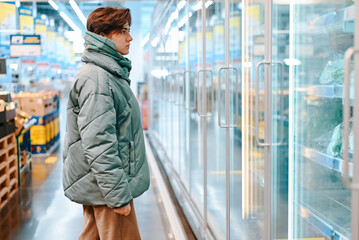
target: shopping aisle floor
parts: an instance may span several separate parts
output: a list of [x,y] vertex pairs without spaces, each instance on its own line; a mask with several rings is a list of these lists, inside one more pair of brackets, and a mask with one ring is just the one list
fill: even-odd
[[[61,181],[62,167],[62,159],[61,154],[62,144],[49,156],[33,157],[32,171],[25,171],[22,185],[17,192],[0,211],[0,240],[28,240],[33,239],[40,240],[51,239],[72,240],[77,239],[82,230],[83,217],[82,216],[82,206],[68,200],[64,195]],[[168,239],[168,234],[169,230],[166,218],[162,206],[158,204],[155,184],[152,180],[150,189],[134,202],[142,239],[146,240],[150,240],[154,239],[159,240]],[[66,108],[67,99],[62,99],[60,106],[61,144],[64,137],[65,130]]]

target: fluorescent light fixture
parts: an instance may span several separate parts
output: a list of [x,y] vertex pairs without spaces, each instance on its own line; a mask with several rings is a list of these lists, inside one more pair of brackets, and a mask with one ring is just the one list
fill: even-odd
[[149,33],[142,39],[141,44],[141,46],[144,47],[146,45],[150,38],[150,33]]
[[63,12],[61,10],[60,13],[59,13],[62,18],[68,23],[73,30],[82,34],[82,32],[78,26]]
[[165,27],[164,34],[166,35],[168,32],[170,28],[171,25],[170,18]]
[[57,4],[52,0],[48,0],[48,2],[54,9],[55,10],[57,11],[59,8]]
[[186,4],[186,1],[184,0],[181,0],[179,3],[178,1],[177,8],[179,12]]
[[198,2],[196,5],[195,4],[192,8],[193,11],[197,11],[201,9],[202,7],[202,1]]
[[157,78],[165,77],[169,75],[168,71],[166,70],[155,69],[151,71],[151,74]]
[[185,15],[179,22],[177,26],[179,28],[183,27],[186,22],[188,19],[189,18],[188,15]]
[[86,27],[87,20],[83,13],[76,3],[75,0],[70,0],[69,2],[71,6],[81,21],[84,25]]
[[[192,9],[193,11],[197,11],[201,9],[202,9],[202,1],[199,2],[195,5],[194,5]],[[207,8],[214,3],[213,2],[213,1],[210,0],[205,3],[205,8]]]
[[214,3],[212,2],[214,1],[207,1],[205,4],[205,8],[207,8]]
[[156,37],[152,40],[151,44],[153,47],[157,47],[158,41],[159,43],[159,39],[160,38]]

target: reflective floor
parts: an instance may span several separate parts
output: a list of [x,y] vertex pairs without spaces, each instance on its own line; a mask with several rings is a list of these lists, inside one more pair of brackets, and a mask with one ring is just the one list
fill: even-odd
[[[61,145],[49,156],[33,157],[32,170],[28,167],[22,174],[22,185],[6,204],[0,211],[0,240],[8,240],[53,239],[70,240],[77,239],[82,230],[83,217],[82,214],[82,206],[72,202],[66,198],[63,194],[61,179],[62,166],[61,149]],[[161,240],[168,239],[169,227],[162,205],[158,204],[156,192],[156,185],[152,175],[151,188],[134,202],[139,226],[142,239],[155,239]],[[61,101],[60,119],[61,129],[61,139],[63,139],[65,130],[65,117],[66,98]]]

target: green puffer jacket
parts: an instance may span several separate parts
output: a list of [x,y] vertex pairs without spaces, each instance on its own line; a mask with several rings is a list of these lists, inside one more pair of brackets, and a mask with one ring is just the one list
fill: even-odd
[[131,62],[116,51],[114,41],[88,31],[85,35],[85,50],[82,56],[82,61],[86,63],[77,76],[70,92],[67,110],[67,128],[63,151],[63,184],[65,195],[72,201],[86,205],[106,205],[112,208],[118,208],[128,204],[130,200],[141,195],[149,188],[149,171],[146,157],[143,132],[141,123],[140,110],[136,99],[130,88],[129,73],[131,69]]

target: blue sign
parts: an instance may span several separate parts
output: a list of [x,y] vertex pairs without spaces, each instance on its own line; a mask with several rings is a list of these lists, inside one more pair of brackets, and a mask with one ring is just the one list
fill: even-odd
[[11,57],[28,56],[40,56],[41,54],[41,39],[40,35],[10,35],[10,53]]

